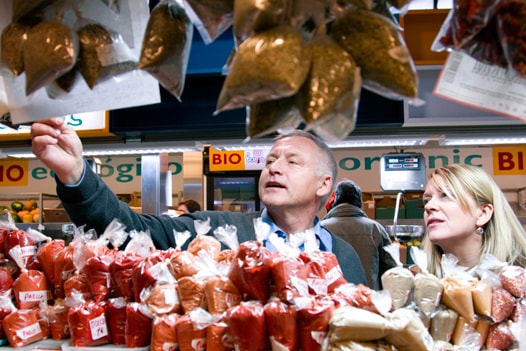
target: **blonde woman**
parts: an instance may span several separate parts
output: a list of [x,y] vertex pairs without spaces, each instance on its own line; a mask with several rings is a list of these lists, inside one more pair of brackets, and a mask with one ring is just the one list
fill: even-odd
[[526,233],[502,191],[491,176],[481,168],[472,166],[454,164],[434,170],[427,182],[423,196],[425,208],[424,218],[426,227],[426,233],[423,244],[423,249],[427,252],[429,259],[429,272],[442,277],[440,262],[443,254],[453,254],[458,258],[459,264],[469,270],[474,268],[478,265],[483,254],[492,254],[500,260],[514,265],[526,266]]

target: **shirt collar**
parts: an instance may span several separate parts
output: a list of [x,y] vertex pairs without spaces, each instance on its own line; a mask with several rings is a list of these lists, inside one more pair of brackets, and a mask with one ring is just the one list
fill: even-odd
[[[330,233],[328,230],[321,226],[319,218],[315,217],[314,225],[313,229],[316,236],[319,242],[320,250],[325,251],[332,251],[332,238]],[[270,226],[269,234],[272,233],[280,232],[284,233],[284,231],[280,228],[277,225],[271,218],[266,208],[262,209],[261,217],[262,221]],[[270,248],[271,244],[265,239],[266,247]]]

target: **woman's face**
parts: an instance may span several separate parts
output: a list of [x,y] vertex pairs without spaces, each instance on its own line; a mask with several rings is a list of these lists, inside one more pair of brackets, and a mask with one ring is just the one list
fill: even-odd
[[423,196],[425,210],[424,215],[425,224],[427,228],[427,234],[431,242],[441,247],[445,253],[451,253],[460,245],[473,238],[472,236],[481,237],[476,232],[477,227],[480,226],[479,221],[481,208],[476,202],[474,198],[468,198],[469,209],[462,208],[457,201],[449,197],[439,189],[434,181],[430,180],[426,186]]

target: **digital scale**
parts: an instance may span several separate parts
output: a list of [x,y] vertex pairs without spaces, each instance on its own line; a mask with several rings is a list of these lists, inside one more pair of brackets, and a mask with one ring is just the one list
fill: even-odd
[[[420,153],[388,153],[382,155],[380,161],[380,184],[383,190],[391,190],[398,191],[395,207],[395,212],[393,221],[393,225],[386,226],[387,232],[399,242],[407,245],[414,240],[421,240],[424,233],[424,227],[421,225],[398,225],[398,213],[401,203],[402,196],[405,191],[418,191],[424,189],[426,181],[426,168],[424,155]],[[406,258],[406,263],[413,263],[408,250]]]
[[388,153],[382,155],[380,161],[380,184],[383,190],[410,191],[423,190],[426,182],[426,168],[424,155],[420,153]]

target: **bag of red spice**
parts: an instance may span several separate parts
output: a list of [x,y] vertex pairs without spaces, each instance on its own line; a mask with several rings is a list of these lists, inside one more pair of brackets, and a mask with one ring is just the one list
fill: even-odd
[[264,306],[260,302],[252,300],[252,301],[243,302],[239,305],[232,307],[226,312],[225,319],[231,334],[233,342],[237,351],[261,351],[268,350],[270,346],[265,319]]
[[282,350],[294,351],[299,349],[298,313],[296,307],[285,303],[277,298],[273,298],[264,307],[265,318],[269,339],[273,350],[277,349]]
[[[178,347],[178,343],[176,329],[176,324],[178,319],[181,315],[174,313],[160,316],[155,316],[152,323],[152,335],[150,347],[150,351],[155,351],[176,350]],[[208,351],[212,351],[208,347],[207,348]]]
[[147,346],[151,343],[152,324],[153,316],[149,310],[147,305],[137,302],[129,302],[126,306],[125,342],[126,348],[143,347]]
[[87,347],[103,345],[107,344],[111,342],[106,314],[107,302],[101,302],[76,300],[78,301],[69,307],[67,318],[71,336],[71,345],[77,347]]
[[255,299],[259,301],[263,304],[267,301],[270,294],[271,266],[272,253],[258,241],[249,241],[240,243],[236,256],[231,265],[227,276],[239,289],[251,299]]
[[179,318],[176,324],[176,329],[177,339],[180,351],[194,351],[199,350],[201,351],[206,349],[206,328],[199,328],[195,325],[190,313],[187,313]]
[[327,335],[330,320],[332,312],[334,309],[334,302],[328,298],[312,298],[309,303],[302,306],[298,306],[299,336],[300,340],[300,347],[302,351],[319,351],[321,348]]
[[51,336],[53,340],[61,340],[66,339],[70,337],[70,332],[67,318],[68,314],[68,307],[65,305],[63,299],[55,300],[55,304],[49,307],[49,319],[51,330]]
[[28,309],[38,307],[41,301],[47,302],[52,300],[52,297],[45,274],[40,271],[32,269],[26,269],[22,252],[22,250],[18,245],[10,249],[9,254],[19,266],[21,270],[20,274],[13,283],[13,292],[15,296],[17,307],[21,309]]
[[111,298],[108,300],[107,313],[108,322],[110,330],[110,334],[113,345],[125,345],[126,341],[125,335],[126,321],[126,309],[127,301],[122,297],[115,298]]
[[19,348],[41,340],[44,338],[38,319],[38,311],[35,309],[20,309],[14,311],[3,319],[2,325],[10,345],[15,348]]

